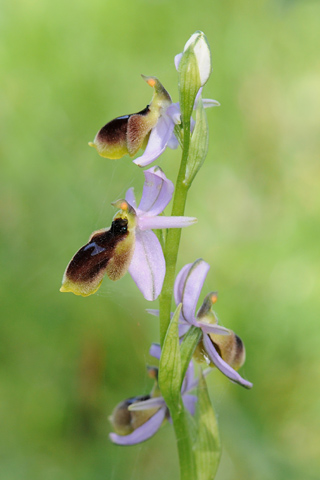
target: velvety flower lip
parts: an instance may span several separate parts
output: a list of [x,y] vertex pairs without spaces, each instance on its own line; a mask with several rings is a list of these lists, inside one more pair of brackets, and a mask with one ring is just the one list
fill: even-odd
[[112,204],[121,210],[114,217],[111,228],[97,231],[92,234],[88,243],[77,252],[69,263],[63,277],[61,291],[84,296],[90,295],[96,292],[100,286],[105,274],[113,281],[120,279],[128,270],[136,284],[146,299],[150,301],[155,300],[161,291],[165,273],[165,261],[160,243],[152,229],[181,228],[191,225],[197,221],[195,217],[173,216],[159,216],[171,200],[174,189],[173,184],[159,167],[153,167],[148,170],[144,171],[145,179],[142,196],[139,206],[137,206],[134,193],[132,188],[127,191],[125,200],[119,200]]
[[[124,446],[134,445],[145,441],[154,435],[160,428],[163,422],[167,418],[170,422],[170,413],[162,396],[151,397],[149,399],[134,403],[129,407],[129,411],[147,411],[153,409],[158,408],[155,414],[150,417],[147,421],[137,428],[131,433],[127,435],[119,435],[115,433],[110,433],[109,437],[113,443]],[[182,398],[185,406],[193,416],[194,415],[197,398],[195,395],[187,393],[197,386],[198,380],[194,380],[194,369],[192,361],[191,361],[188,367],[181,389]],[[160,345],[156,344],[152,344],[149,354],[158,359],[160,359],[161,351]]]
[[173,183],[167,178],[162,170],[158,167],[153,167],[144,171],[145,179],[142,196],[139,206],[137,206],[133,190],[132,188],[127,191],[125,198],[129,205],[134,209],[136,221],[135,236],[135,248],[129,268],[129,272],[136,284],[147,300],[155,300],[161,292],[163,282],[165,274],[165,262],[161,246],[159,241],[152,229],[175,228],[180,228],[188,226],[196,222],[196,218],[190,217],[175,217],[159,216],[171,200],[174,189]]
[[150,103],[146,108],[136,113],[118,117],[110,121],[99,130],[93,142],[89,142],[89,146],[95,147],[100,156],[110,159],[118,159],[127,154],[132,157],[138,152],[140,148],[145,148],[151,131],[156,125],[162,114],[171,103],[171,98],[169,94],[157,78],[149,76],[149,77],[142,75],[142,77],[150,86],[154,88],[154,94]]
[[[242,378],[237,371],[224,360],[217,350],[221,350],[225,348],[229,357],[230,343],[235,343],[235,352],[230,361],[236,368],[240,367],[244,360],[244,347],[240,339],[232,331],[218,325],[217,318],[211,309],[212,304],[216,301],[216,294],[213,292],[207,296],[203,304],[196,313],[196,309],[201,290],[210,267],[204,260],[200,259],[192,263],[188,264],[184,266],[177,276],[174,288],[174,293],[176,304],[182,303],[181,315],[179,320],[182,328],[179,333],[184,335],[192,325],[201,329],[203,334],[202,342],[205,352],[205,356],[223,373],[232,381],[241,385],[246,388],[252,388],[252,383]],[[230,340],[223,341],[224,335],[230,336]]]

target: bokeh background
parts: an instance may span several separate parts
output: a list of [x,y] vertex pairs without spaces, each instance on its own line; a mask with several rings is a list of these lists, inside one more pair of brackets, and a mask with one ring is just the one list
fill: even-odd
[[[105,279],[99,293],[86,299],[59,292],[61,277],[69,259],[94,230],[109,225],[114,212],[109,202],[122,197],[131,185],[140,196],[144,175],[127,157],[117,161],[104,160],[86,145],[102,125],[114,117],[143,109],[153,94],[139,74],[157,75],[177,102],[177,75],[172,61],[194,30],[204,30],[212,47],[214,72],[203,93],[220,101],[222,107],[209,110],[210,153],[190,192],[186,214],[199,217],[197,226],[184,230],[178,268],[201,256],[212,265],[203,292],[219,290],[218,314],[222,324],[236,331],[246,343],[247,361],[241,373],[255,384],[252,391],[245,391],[214,371],[209,378],[210,393],[220,424],[224,452],[216,480],[314,480],[320,478],[320,363],[319,286],[320,197],[319,130],[320,92],[319,33],[320,3],[316,1],[182,0],[116,0],[67,1],[2,0],[0,7],[1,302],[0,343],[0,478],[4,480],[113,480],[178,479],[178,466],[173,431],[168,423],[148,443],[127,449],[110,444],[108,418],[114,406],[124,398],[149,392],[151,384],[145,370],[150,342],[158,340],[158,320],[146,314],[145,308],[155,307],[144,300],[129,275],[114,283]],[[159,162],[169,178],[176,179],[180,153],[168,150]]]

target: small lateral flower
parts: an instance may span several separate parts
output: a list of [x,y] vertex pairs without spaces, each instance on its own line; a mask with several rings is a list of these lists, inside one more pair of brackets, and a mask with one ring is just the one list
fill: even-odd
[[[134,445],[145,441],[154,435],[158,431],[165,420],[170,420],[170,415],[169,410],[160,392],[157,381],[157,367],[149,367],[149,373],[155,380],[155,385],[150,395],[131,398],[122,402],[116,406],[110,418],[110,420],[115,432],[110,434],[110,438],[113,443],[124,446]],[[193,416],[194,415],[197,396],[187,393],[197,386],[198,380],[194,380],[194,372],[192,360],[188,367],[181,389],[182,398],[185,406]],[[150,351],[150,355],[160,360],[161,350],[160,345],[152,344]]]
[[154,94],[150,104],[144,109],[137,113],[118,117],[108,123],[100,129],[95,138],[89,145],[95,148],[101,156],[110,159],[118,159],[128,154],[132,157],[138,152],[140,148],[145,148],[148,142],[151,131],[156,132],[152,135],[161,137],[166,134],[167,127],[165,118],[163,116],[168,106],[172,103],[170,95],[156,77],[147,77],[142,75],[143,79],[154,89]]
[[225,375],[231,380],[241,385],[246,388],[251,388],[253,384],[242,378],[237,371],[243,364],[245,360],[245,348],[243,343],[240,338],[236,335],[232,331],[218,325],[218,320],[212,308],[217,299],[217,292],[211,292],[206,296],[202,305],[196,314],[196,309],[201,290],[210,267],[204,260],[200,259],[193,263],[185,265],[177,276],[174,288],[174,293],[176,304],[182,303],[179,331],[179,335],[184,335],[192,325],[202,330],[203,336],[198,345],[194,355],[196,360],[205,361],[211,365],[215,366]]
[[126,198],[113,203],[119,210],[114,217],[110,228],[96,231],[91,236],[88,243],[81,248],[74,256],[68,265],[64,274],[60,292],[72,292],[77,295],[87,296],[96,292],[100,286],[105,274],[113,281],[120,279],[128,270],[136,284],[147,300],[155,300],[161,291],[165,273],[165,262],[160,242],[152,229],[173,228],[180,228],[188,226],[196,222],[196,218],[190,217],[173,217],[159,216],[171,200],[174,189],[173,184],[159,167],[154,167],[144,171],[145,179],[142,196],[139,206],[136,206],[135,196],[132,188],[127,191]]

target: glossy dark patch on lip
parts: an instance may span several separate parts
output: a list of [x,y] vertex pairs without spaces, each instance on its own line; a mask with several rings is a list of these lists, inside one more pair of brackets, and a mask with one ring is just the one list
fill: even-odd
[[128,236],[129,233],[127,229],[128,220],[120,218],[112,222],[112,224],[109,230],[103,232],[99,232],[93,235],[88,243],[77,252],[72,259],[67,268],[66,274],[67,278],[74,282],[90,282],[96,277],[102,269],[105,269],[109,261],[112,257],[115,249],[118,243]]
[[126,142],[127,129],[129,120],[131,116],[137,115],[144,116],[148,114],[149,110],[149,104],[147,107],[139,112],[135,114],[121,116],[109,122],[103,127],[102,127],[98,133],[97,138],[100,142],[109,143],[107,144],[111,145],[121,144]]
[[103,127],[102,127],[97,136],[98,140],[102,142],[105,142],[109,144],[117,144],[122,143],[126,141],[126,136],[128,120],[131,117],[128,115],[116,118],[108,123]]

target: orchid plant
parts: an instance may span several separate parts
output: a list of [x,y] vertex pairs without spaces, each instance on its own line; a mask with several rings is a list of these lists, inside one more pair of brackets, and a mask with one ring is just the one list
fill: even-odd
[[[148,372],[155,382],[151,393],[129,398],[116,406],[110,418],[114,432],[110,434],[111,441],[119,445],[132,445],[145,441],[155,434],[167,419],[172,423],[177,441],[181,480],[213,479],[217,470],[220,456],[220,442],[217,424],[206,386],[205,376],[215,367],[234,383],[249,389],[253,385],[238,373],[245,360],[245,350],[243,342],[233,331],[218,324],[218,319],[213,307],[217,299],[216,291],[208,293],[198,311],[197,305],[210,265],[201,259],[185,265],[175,279],[175,274],[182,227],[194,225],[196,218],[184,216],[187,195],[193,181],[206,157],[208,149],[208,127],[205,109],[220,104],[215,100],[202,98],[202,91],[211,74],[211,54],[206,36],[199,31],[194,33],[186,43],[182,53],[176,55],[174,63],[178,72],[179,102],[173,103],[169,94],[157,78],[152,76],[142,78],[155,90],[150,104],[138,113],[117,117],[100,129],[90,146],[94,147],[101,156],[110,159],[117,159],[127,155],[134,158],[133,162],[140,167],[145,167],[162,155],[167,147],[176,148],[180,145],[182,152],[179,172],[175,186],[157,165],[144,171],[145,181],[139,206],[137,204],[133,189],[129,189],[124,198],[111,203],[117,210],[109,227],[93,232],[86,244],[77,251],[69,263],[63,276],[61,291],[87,296],[97,292],[105,275],[114,281],[118,280],[128,271],[146,300],[151,301],[159,298],[159,310],[148,310],[160,319],[160,345],[153,343],[149,353],[159,361],[158,367],[148,367]],[[208,366],[204,373],[199,366],[199,378],[194,378],[194,362]],[[172,216],[161,215],[172,199]],[[173,296],[176,304],[175,312],[171,313]],[[145,151],[136,158],[140,149]]]

